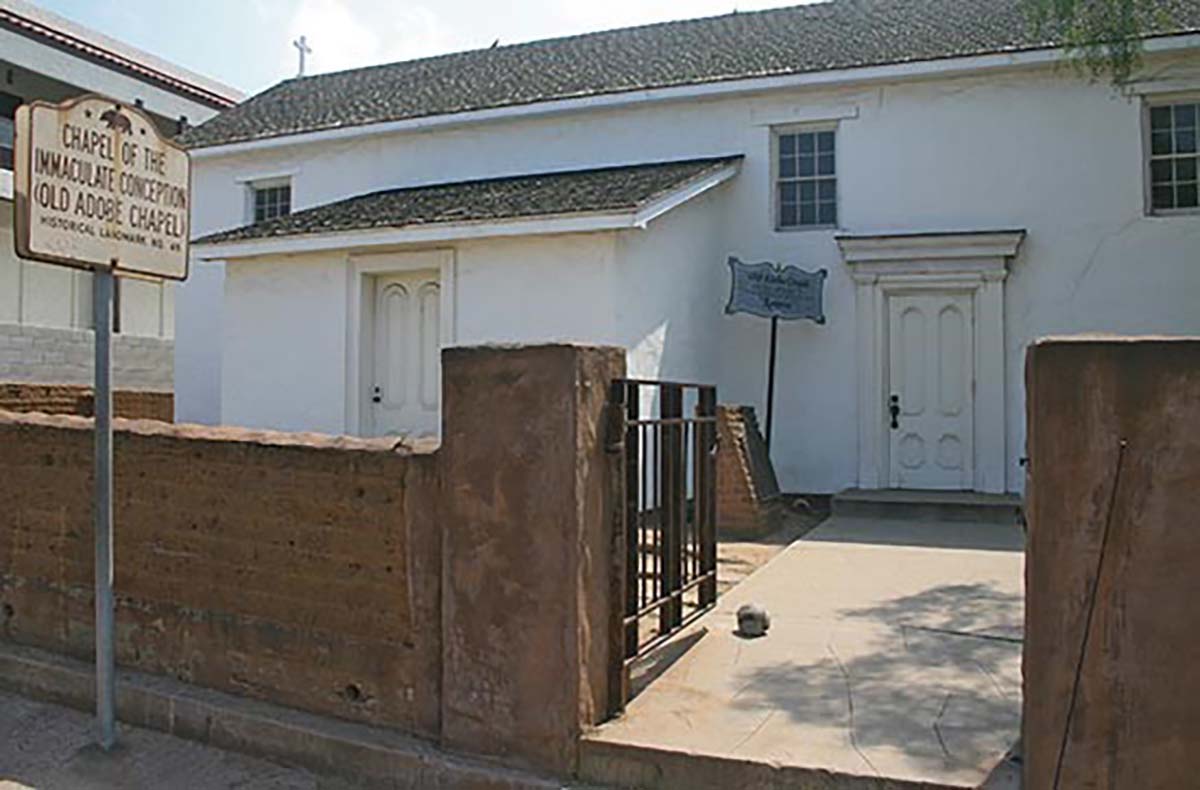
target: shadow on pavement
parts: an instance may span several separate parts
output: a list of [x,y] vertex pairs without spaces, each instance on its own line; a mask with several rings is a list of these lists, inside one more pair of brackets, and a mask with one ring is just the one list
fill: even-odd
[[861,756],[866,772],[878,772],[870,753],[898,752],[927,769],[940,770],[970,767],[989,771],[1015,740],[1020,718],[1021,597],[984,583],[937,586],[869,608],[840,610],[841,617],[869,623],[867,645],[858,644],[853,655],[841,655],[832,636],[821,659],[807,662],[784,661],[745,672],[735,705],[751,709],[773,709],[804,725],[845,727],[850,745]]

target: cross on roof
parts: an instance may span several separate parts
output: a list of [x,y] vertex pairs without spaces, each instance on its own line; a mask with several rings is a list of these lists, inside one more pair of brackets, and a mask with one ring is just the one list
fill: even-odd
[[311,54],[313,50],[307,45],[306,36],[302,35],[291,43],[297,49],[299,59],[298,72],[297,77],[303,77],[305,72],[305,59],[306,55]]

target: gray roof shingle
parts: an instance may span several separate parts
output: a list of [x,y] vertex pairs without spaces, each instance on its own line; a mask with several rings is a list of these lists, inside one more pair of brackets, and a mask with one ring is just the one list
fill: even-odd
[[555,172],[392,189],[362,195],[304,210],[279,218],[211,234],[194,240],[193,244],[209,244],[288,236],[451,223],[474,222],[605,212],[635,211],[682,187],[741,160],[740,156],[733,156]]
[[[1054,34],[1035,31],[1026,18],[1025,0],[837,0],[827,3],[642,26],[445,55],[284,81],[182,135],[181,140],[195,148],[320,130],[627,91],[1042,48],[1056,44]],[[1200,31],[1200,4],[1195,0],[1161,0],[1155,29],[1163,34]]]

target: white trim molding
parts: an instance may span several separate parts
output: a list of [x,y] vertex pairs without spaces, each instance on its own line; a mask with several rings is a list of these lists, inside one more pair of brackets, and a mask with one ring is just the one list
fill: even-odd
[[273,181],[283,183],[302,172],[298,166],[290,169],[257,172],[235,176],[233,180],[237,183],[250,185],[264,182]]
[[893,294],[930,291],[970,294],[974,318],[974,490],[1002,494],[1007,488],[1004,333],[1004,284],[1011,260],[1016,256],[1025,235],[1024,229],[935,233],[845,234],[835,237],[856,286],[858,425],[858,485],[862,489],[887,487],[890,467],[886,402],[888,390],[888,300]]
[[792,112],[784,114],[776,110],[773,118],[756,120],[753,125],[773,127],[801,126],[811,124],[824,124],[836,125],[838,121],[858,119],[859,115],[859,108],[857,104],[847,104],[830,107],[815,106],[798,108]]

